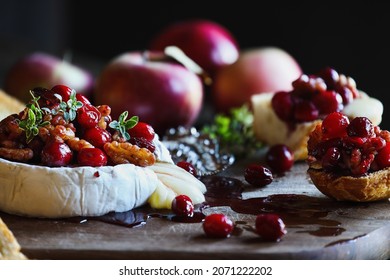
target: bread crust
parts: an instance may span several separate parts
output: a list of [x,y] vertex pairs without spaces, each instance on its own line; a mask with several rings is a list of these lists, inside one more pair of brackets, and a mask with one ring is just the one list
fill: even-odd
[[325,195],[340,201],[348,201],[363,202],[376,201],[390,199],[390,168],[388,168],[371,173],[365,176],[358,177],[346,176],[341,176],[330,172],[326,172],[321,169],[309,168],[308,173],[313,183],[317,188],[321,192]]
[[6,225],[0,217],[0,260],[23,260],[27,259],[25,255],[20,251],[21,249],[20,245],[17,241],[13,234]]

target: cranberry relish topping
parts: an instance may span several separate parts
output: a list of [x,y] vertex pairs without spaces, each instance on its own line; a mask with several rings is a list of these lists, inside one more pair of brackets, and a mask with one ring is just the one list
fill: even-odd
[[382,130],[377,126],[373,125],[369,119],[364,117],[356,117],[350,121],[346,116],[339,112],[333,112],[326,117],[311,133],[308,142],[308,162],[310,166],[315,168],[319,167],[329,172],[333,172],[341,175],[362,176],[374,171],[390,167],[390,132],[386,130]]
[[351,78],[339,73],[332,68],[326,67],[318,73],[314,75],[308,75],[304,74],[292,83],[293,89],[287,92],[285,91],[276,92],[272,99],[272,106],[277,116],[282,120],[291,124],[313,121],[317,119],[322,119],[328,114],[334,112],[339,112],[355,98],[359,97],[359,91],[357,90],[355,81]]
[[128,112],[122,113],[117,121],[110,117],[111,109],[108,105],[93,106],[86,97],[63,85],[56,85],[52,89],[36,88],[30,91],[32,99],[23,111],[9,116],[0,122],[0,157],[8,160],[55,167],[66,166],[79,166],[83,165],[92,166],[114,165],[125,163],[130,163],[142,166],[154,164],[155,160],[153,139],[155,135],[153,128],[149,125],[138,121],[138,117],[127,118]]

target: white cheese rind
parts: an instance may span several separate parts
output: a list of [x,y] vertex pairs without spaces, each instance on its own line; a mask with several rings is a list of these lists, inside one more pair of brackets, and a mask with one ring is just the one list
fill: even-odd
[[74,168],[68,167],[55,168],[17,163],[0,159],[0,210],[10,213],[36,217],[45,217],[49,218],[79,216],[100,216],[112,211],[123,212],[145,204],[158,185],[158,179],[155,173],[151,170],[130,164],[125,164],[113,166],[96,167],[78,167]]
[[[123,164],[114,166],[92,167],[85,166],[81,167],[57,167],[57,168],[13,162],[0,158],[0,210],[8,213],[34,217],[59,218],[77,216],[98,216],[106,214],[112,211],[123,212],[144,205],[160,183],[158,177],[152,169],[140,167],[130,164]],[[158,161],[174,164],[168,150],[159,140],[157,134],[153,142],[156,147],[155,154]]]

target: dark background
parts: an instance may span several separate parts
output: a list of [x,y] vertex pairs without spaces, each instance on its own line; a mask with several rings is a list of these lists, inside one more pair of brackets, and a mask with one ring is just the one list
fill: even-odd
[[384,0],[377,4],[372,1],[341,3],[341,1],[324,1],[320,3],[302,1],[290,3],[283,1],[148,1],[125,1],[113,0],[100,2],[96,1],[0,0],[1,5],[0,28],[0,45],[1,59],[0,84],[6,70],[20,55],[35,50],[46,51],[62,57],[65,53],[72,53],[74,62],[88,68],[97,75],[104,64],[113,57],[124,51],[146,49],[152,37],[168,24],[181,20],[192,18],[210,19],[223,25],[236,37],[241,49],[269,46],[278,46],[290,53],[299,63],[305,73],[313,73],[325,66],[330,66],[356,80],[358,88],[379,99],[384,103],[385,111],[382,128],[390,129],[389,115],[386,111],[388,100],[390,49],[390,12]]

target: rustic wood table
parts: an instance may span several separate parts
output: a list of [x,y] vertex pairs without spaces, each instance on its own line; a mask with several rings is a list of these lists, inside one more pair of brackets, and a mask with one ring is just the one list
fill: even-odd
[[[156,215],[150,215],[145,224],[135,227],[129,227],[88,219],[83,220],[41,219],[29,218],[0,213],[2,218],[13,232],[21,245],[23,251],[30,259],[390,259],[390,204],[389,200],[372,203],[353,203],[337,202],[322,195],[311,183],[306,173],[307,165],[303,162],[295,164],[292,170],[281,176],[276,176],[272,183],[261,189],[254,189],[245,183],[242,176],[245,166],[255,159],[248,159],[233,165],[217,175],[240,180],[243,184],[242,198],[225,199],[219,206],[204,208],[202,213],[222,212],[227,214],[236,222],[236,229],[229,239],[212,239],[205,236],[200,222],[188,223],[178,222]],[[278,242],[266,242],[253,232],[254,220],[257,213],[272,211],[279,213],[286,223],[288,233]],[[144,211],[137,211],[128,214],[136,216]]]

